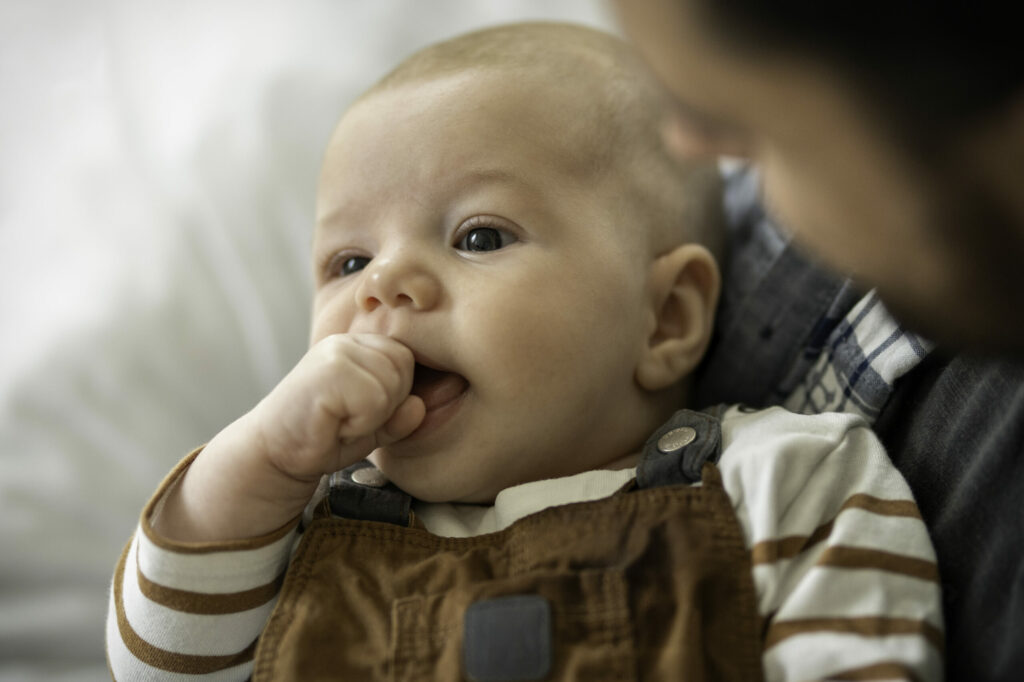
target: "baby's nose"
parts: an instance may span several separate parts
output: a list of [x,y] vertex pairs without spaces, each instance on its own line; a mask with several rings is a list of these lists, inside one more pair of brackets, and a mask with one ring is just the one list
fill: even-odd
[[433,309],[439,301],[441,288],[437,277],[424,266],[408,258],[379,257],[371,260],[363,272],[356,292],[357,302],[364,311],[372,311],[381,306],[396,308],[406,306],[418,311]]

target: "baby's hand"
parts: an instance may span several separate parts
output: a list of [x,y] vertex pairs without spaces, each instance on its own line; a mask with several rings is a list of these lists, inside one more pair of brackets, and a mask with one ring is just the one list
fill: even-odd
[[299,480],[316,481],[324,474],[339,470],[365,457],[374,449],[406,437],[420,424],[425,412],[422,400],[410,394],[414,364],[413,354],[406,346],[388,337],[372,334],[337,334],[316,343],[282,382],[250,413],[251,425],[266,457],[281,472]]
[[315,344],[291,371],[255,408],[221,431],[196,458],[182,479],[168,492],[160,516],[152,520],[155,529],[171,539],[187,541],[227,540],[258,536],[274,530],[296,517],[309,501],[322,475],[337,471],[367,456],[374,449],[406,437],[421,423],[426,410],[420,397],[410,395],[415,362],[411,350],[396,340],[376,334],[341,334],[328,337]]

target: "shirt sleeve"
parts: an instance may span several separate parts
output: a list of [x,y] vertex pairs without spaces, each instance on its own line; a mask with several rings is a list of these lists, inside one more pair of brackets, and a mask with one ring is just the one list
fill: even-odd
[[723,421],[722,477],[748,544],[761,615],[765,625],[763,664],[767,680],[868,679],[941,680],[944,641],[939,580],[934,551],[908,485],[890,462],[877,438],[860,416],[841,413],[798,415],[776,408],[752,413],[732,408]]
[[198,450],[190,455],[166,478],[144,510],[137,531],[125,549],[116,568],[109,603],[106,631],[108,664],[115,680],[245,680],[250,676],[256,642],[275,604],[297,533],[294,523],[260,538],[222,543],[179,543],[160,537],[150,524],[166,494],[190,465]]

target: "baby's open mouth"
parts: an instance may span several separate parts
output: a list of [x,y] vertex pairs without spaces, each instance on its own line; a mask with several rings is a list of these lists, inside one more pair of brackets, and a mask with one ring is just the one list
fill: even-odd
[[411,393],[420,397],[423,401],[428,411],[438,408],[460,397],[468,387],[468,383],[464,377],[455,373],[429,367],[416,362]]

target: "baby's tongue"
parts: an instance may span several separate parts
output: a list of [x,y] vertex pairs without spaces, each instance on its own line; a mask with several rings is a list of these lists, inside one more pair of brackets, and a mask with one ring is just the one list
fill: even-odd
[[455,399],[465,391],[468,384],[464,378],[457,374],[429,368],[418,364],[415,369],[414,381],[411,393],[420,397],[424,402],[427,411],[441,406]]

